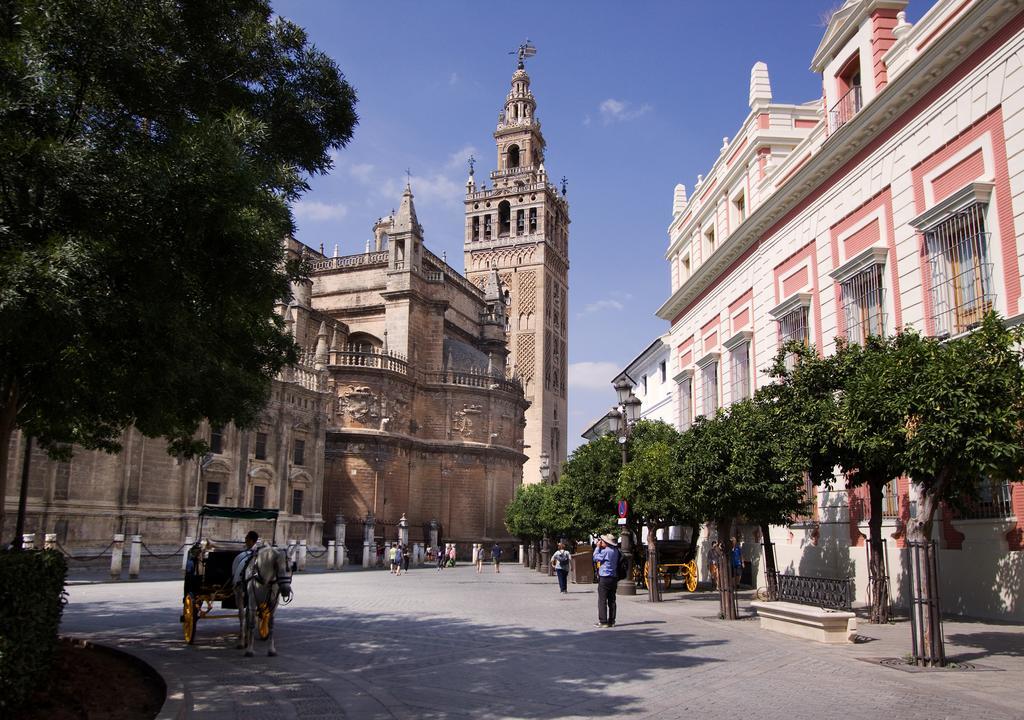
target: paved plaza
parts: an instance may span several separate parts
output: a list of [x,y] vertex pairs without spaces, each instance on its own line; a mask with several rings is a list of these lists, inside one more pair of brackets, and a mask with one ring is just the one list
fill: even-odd
[[1024,627],[949,621],[945,626],[948,653],[974,669],[914,672],[881,665],[877,658],[898,658],[910,649],[907,623],[878,627],[861,622],[862,643],[829,647],[760,630],[755,620],[718,621],[716,594],[670,593],[661,605],[648,604],[644,595],[620,598],[618,625],[612,629],[595,629],[596,586],[570,586],[570,595],[559,595],[556,580],[513,565],[479,575],[468,564],[449,570],[418,569],[398,578],[382,570],[300,575],[295,579],[296,600],[279,611],[276,632],[278,656],[270,659],[258,643],[256,658],[245,658],[234,646],[238,624],[232,620],[211,620],[199,623],[195,645],[184,645],[179,623],[180,580],[111,583],[73,582],[61,632],[120,648],[145,659],[167,679],[169,698],[161,717],[253,720],[343,718],[721,718],[811,720],[834,717],[999,720],[1024,717]]

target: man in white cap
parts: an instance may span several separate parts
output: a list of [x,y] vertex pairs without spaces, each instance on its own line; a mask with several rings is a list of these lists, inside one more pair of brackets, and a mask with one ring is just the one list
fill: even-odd
[[615,626],[616,616],[616,598],[620,552],[617,547],[616,538],[611,533],[600,536],[593,557],[594,562],[598,564],[598,621],[594,627],[609,628]]

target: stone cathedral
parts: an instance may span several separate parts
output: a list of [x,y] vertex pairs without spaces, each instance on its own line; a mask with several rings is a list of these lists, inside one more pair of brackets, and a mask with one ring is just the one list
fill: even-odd
[[530,406],[526,414],[524,484],[539,482],[546,473],[554,483],[566,457],[567,431],[568,249],[570,215],[563,180],[561,195],[549,181],[544,162],[545,143],[522,53],[494,133],[497,152],[497,168],[490,173],[491,187],[477,183],[471,167],[465,195],[465,267],[467,277],[482,287],[490,271],[496,269],[508,296],[510,368],[522,382]]
[[[126,429],[123,452],[114,455],[78,450],[70,462],[55,462],[33,448],[27,498],[26,532],[51,536],[67,548],[102,548],[115,533],[140,534],[147,546],[173,550],[195,531],[196,513],[203,504],[279,509],[276,541],[304,540],[314,547],[332,538],[345,545],[352,562],[371,561],[376,544],[398,539],[401,527],[411,542],[510,542],[504,523],[505,509],[520,484],[557,479],[566,449],[566,383],[568,203],[548,180],[544,165],[544,141],[521,57],[495,133],[499,166],[479,188],[470,170],[466,196],[465,276],[427,248],[410,188],[406,187],[397,210],[373,223],[373,241],[359,254],[329,257],[289,237],[287,251],[306,260],[309,276],[293,284],[291,299],[277,309],[301,350],[299,363],[274,380],[270,400],[255,428],[204,427],[199,431],[212,450],[203,463],[177,461],[166,454],[166,443]],[[13,530],[20,483],[8,483],[4,534]],[[225,521],[211,537],[241,539],[248,528],[245,522]],[[13,437],[7,476],[19,477],[24,437]]]

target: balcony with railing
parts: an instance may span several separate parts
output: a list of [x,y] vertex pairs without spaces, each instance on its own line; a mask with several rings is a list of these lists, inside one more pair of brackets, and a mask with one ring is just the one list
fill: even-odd
[[846,94],[835,103],[828,113],[828,127],[829,135],[833,133],[852,119],[862,108],[862,88],[858,85],[853,85]]

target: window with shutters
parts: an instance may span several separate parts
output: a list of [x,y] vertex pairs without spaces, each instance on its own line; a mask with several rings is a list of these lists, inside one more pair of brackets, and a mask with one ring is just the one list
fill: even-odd
[[986,203],[977,202],[952,215],[937,225],[925,232],[925,243],[930,273],[933,327],[937,336],[950,336],[964,332],[979,324],[984,315],[994,307],[995,297],[992,282],[992,260],[990,255],[989,234],[986,230]]

